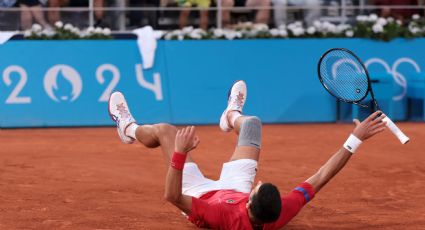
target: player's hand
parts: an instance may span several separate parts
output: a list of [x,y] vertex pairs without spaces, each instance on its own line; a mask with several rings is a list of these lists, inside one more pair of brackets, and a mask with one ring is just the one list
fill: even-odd
[[[353,120],[356,126],[353,132],[353,135],[360,139],[362,141],[366,140],[374,135],[383,131],[386,129],[386,122],[382,121],[386,116],[385,114],[384,114],[380,111],[376,111],[367,118],[362,122],[360,124],[359,120],[355,119]],[[379,117],[377,115],[381,114]]]
[[200,141],[198,137],[195,134],[195,127],[193,126],[188,126],[184,128],[179,130],[178,129],[175,139],[175,152],[183,153],[187,153],[196,148]]

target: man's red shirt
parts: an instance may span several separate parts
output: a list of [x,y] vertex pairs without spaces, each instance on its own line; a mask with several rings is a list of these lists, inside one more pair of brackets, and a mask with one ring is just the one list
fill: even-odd
[[[246,205],[249,199],[249,193],[243,193],[232,190],[221,190],[217,191],[212,191],[199,198],[192,198],[192,206],[191,213],[188,218],[193,223],[199,227],[217,229],[253,229],[253,228],[250,222]],[[309,183],[305,182],[299,185],[286,196],[281,196],[282,206],[281,213],[279,219],[272,223],[265,224],[263,230],[279,229],[288,223],[301,209],[305,204],[313,198],[315,193],[312,186]]]

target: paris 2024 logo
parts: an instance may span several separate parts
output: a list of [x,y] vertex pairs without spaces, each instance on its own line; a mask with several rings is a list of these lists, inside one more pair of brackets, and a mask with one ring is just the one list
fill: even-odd
[[[57,102],[64,101],[68,101],[73,102],[78,98],[82,91],[83,86],[81,78],[79,73],[73,68],[67,65],[56,65],[50,68],[47,72],[44,79],[44,88],[48,96],[53,100]],[[60,85],[62,87],[67,86],[68,90],[61,89],[57,86]],[[59,81],[62,84],[58,84]]]

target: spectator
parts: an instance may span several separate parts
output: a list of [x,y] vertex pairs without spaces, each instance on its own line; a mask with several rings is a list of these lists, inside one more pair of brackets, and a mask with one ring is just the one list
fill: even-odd
[[[135,27],[137,28],[147,24],[153,27],[153,28],[157,28],[158,26],[159,11],[131,11],[127,13],[130,27]],[[143,0],[145,1],[137,0],[129,0],[129,2],[128,3],[130,7],[158,7],[163,6],[164,8],[167,4],[168,3],[163,1],[157,0]]]
[[208,13],[209,13],[207,9],[210,7],[211,1],[212,0],[177,0],[178,5],[184,8],[182,10],[180,13],[179,24],[180,28],[184,28],[187,24],[188,18],[190,14],[190,7],[195,6],[196,6],[203,9],[201,10],[200,11],[200,27],[205,30],[208,28]]
[[[104,23],[104,11],[102,10],[95,10],[94,12],[95,26],[99,26],[103,27],[107,26]],[[70,1],[70,6],[75,7],[89,7],[89,0],[74,0]],[[95,8],[99,8],[104,7],[104,0],[93,0],[93,7]]]
[[34,23],[33,20],[37,23],[41,25],[45,28],[49,28],[50,26],[45,20],[43,12],[41,8],[42,7],[42,3],[38,0],[18,0],[21,12],[21,29],[24,30],[31,28],[32,24]]
[[[61,13],[59,10],[55,10],[53,11],[49,11],[48,14],[48,19],[51,25],[58,21],[62,21],[61,18]],[[70,5],[69,4],[69,0],[48,0],[49,6],[49,7],[53,8],[57,8]]]
[[[102,10],[95,10],[94,14],[95,16],[95,26],[105,26],[103,21],[104,19],[104,11]],[[94,8],[98,8],[106,6],[105,5],[104,0],[94,0]]]
[[[19,30],[20,26],[20,23],[18,19],[20,16],[20,12],[0,11],[0,31],[8,31]],[[8,8],[13,7],[17,5],[17,0],[0,0],[0,7],[4,8]]]
[[16,0],[0,0],[0,7],[7,7],[5,8],[9,7],[13,7],[16,3]]
[[[255,19],[255,23],[263,23],[267,24],[269,20],[270,14],[270,10],[267,8],[271,5],[270,0],[222,0],[222,6],[225,7],[233,7],[236,2],[236,6],[257,7],[264,7],[264,9],[261,9],[257,10]],[[223,26],[227,26],[230,25],[231,21],[230,14],[230,10],[223,10],[222,13]]]
[[380,16],[383,17],[390,17],[390,16],[403,21],[403,20],[410,19],[413,14],[417,14],[420,12],[416,9],[392,9],[386,6],[397,5],[410,5],[408,6],[414,5],[418,5],[418,4],[417,0],[376,0],[374,5],[382,5],[383,7],[380,12]]
[[288,4],[294,6],[300,6],[298,7],[306,6],[308,9],[303,10],[304,16],[304,21],[305,21],[307,25],[312,25],[314,21],[319,19],[320,15],[320,7],[319,9],[320,4],[319,0],[272,0],[273,3],[276,8],[274,10],[274,16],[275,26],[277,27],[281,25],[283,25],[287,23],[287,11],[286,7]]

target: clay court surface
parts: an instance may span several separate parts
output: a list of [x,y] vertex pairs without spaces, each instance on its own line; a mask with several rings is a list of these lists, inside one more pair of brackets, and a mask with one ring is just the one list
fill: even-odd
[[[64,128],[60,129],[34,129],[0,130],[0,229],[195,229],[192,224],[186,221],[177,209],[163,200],[166,166],[159,149],[147,149],[138,144],[128,145],[121,144],[114,128]],[[401,123],[400,128],[411,137],[411,142],[404,146],[387,131],[364,144],[339,175],[315,197],[285,229],[290,230],[307,229],[425,229],[425,123]],[[284,194],[314,173],[344,142],[352,128],[350,124],[310,124],[306,125],[265,125],[263,132],[263,147],[257,180],[274,182]],[[202,144],[191,154],[206,176],[217,179],[223,162],[229,159],[236,141],[234,134],[222,133],[217,126],[200,126],[197,130]]]

